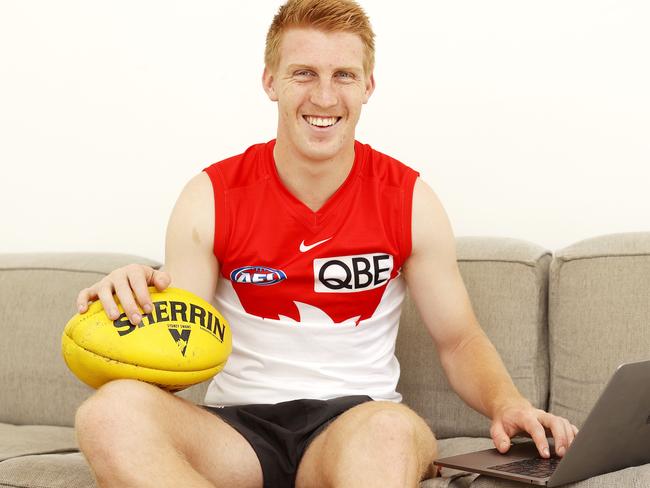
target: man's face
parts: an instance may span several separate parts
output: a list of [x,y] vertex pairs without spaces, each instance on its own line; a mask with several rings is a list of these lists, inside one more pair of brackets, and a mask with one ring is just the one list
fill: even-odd
[[284,144],[293,153],[310,160],[324,160],[334,158],[353,144],[355,127],[359,118],[362,105],[367,102],[374,89],[373,75],[366,75],[363,68],[364,46],[359,35],[345,32],[324,32],[311,28],[292,28],[283,33],[278,65],[274,73],[265,68],[263,80],[264,88],[271,100],[278,102],[278,143]]

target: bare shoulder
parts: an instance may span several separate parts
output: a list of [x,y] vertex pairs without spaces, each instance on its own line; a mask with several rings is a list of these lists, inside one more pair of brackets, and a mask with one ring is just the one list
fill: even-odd
[[203,206],[210,204],[213,210],[214,209],[212,184],[208,175],[204,172],[200,172],[191,178],[185,185],[179,196],[178,200],[190,205]]
[[413,203],[411,227],[412,231],[412,258],[422,255],[433,254],[441,257],[455,259],[455,242],[451,225],[442,203],[432,188],[419,177],[415,184],[413,195]]
[[174,230],[185,230],[191,232],[191,236],[196,242],[197,238],[205,244],[210,244],[211,249],[214,236],[214,200],[212,184],[209,177],[205,172],[201,172],[190,179],[186,184],[180,194],[176,202],[170,218],[169,226]]

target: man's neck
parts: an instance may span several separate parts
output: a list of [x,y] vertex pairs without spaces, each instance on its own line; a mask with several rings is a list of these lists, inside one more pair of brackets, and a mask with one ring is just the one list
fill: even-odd
[[289,192],[314,212],[318,211],[345,181],[353,166],[355,157],[354,148],[354,141],[346,150],[342,151],[333,158],[322,160],[313,160],[306,158],[288,144],[284,144],[278,137],[274,150],[274,156],[276,168],[281,181]]

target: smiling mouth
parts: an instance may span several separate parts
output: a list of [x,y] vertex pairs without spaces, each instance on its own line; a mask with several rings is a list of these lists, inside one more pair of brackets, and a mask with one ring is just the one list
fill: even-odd
[[307,115],[303,115],[303,119],[312,126],[321,128],[325,128],[330,127],[336,124],[342,117],[320,117]]

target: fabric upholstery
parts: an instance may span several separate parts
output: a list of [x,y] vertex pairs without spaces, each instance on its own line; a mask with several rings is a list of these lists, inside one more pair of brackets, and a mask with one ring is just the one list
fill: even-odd
[[[589,479],[563,485],[563,488],[647,488],[650,484],[650,465],[643,465],[645,466],[633,467],[602,475],[593,477]],[[518,482],[484,476],[480,476],[471,484],[472,488],[521,488],[526,485]]]
[[550,278],[550,315],[549,320],[551,365],[551,382],[550,411],[571,419],[576,425],[581,426],[609,378],[621,362],[650,359],[650,232],[609,235],[582,241],[557,252],[552,263]]
[[64,254],[0,254],[0,330],[4,346],[0,358],[0,422],[19,424],[38,424],[72,426],[76,408],[92,391],[73,376],[67,368],[61,356],[61,334],[66,323],[76,312],[75,301],[78,291],[97,281],[114,269],[132,262],[154,265],[154,262],[133,256],[112,254]]
[[65,452],[69,452],[77,450],[77,443],[75,439],[74,432],[71,427],[48,426],[34,425],[15,425],[0,423],[0,461],[14,457],[35,454]]
[[[650,279],[650,232],[599,237],[578,243],[558,252],[551,266],[549,282],[550,253],[539,246],[514,239],[488,238],[459,238],[457,247],[459,266],[479,321],[495,344],[520,390],[538,406],[546,408],[551,370],[550,409],[579,423],[620,361],[647,358],[650,347]],[[0,359],[0,488],[91,488],[95,486],[90,469],[78,451],[71,426],[77,406],[92,392],[69,372],[60,356],[60,337],[65,323],[76,311],[73,304],[76,293],[114,269],[131,262],[158,264],[136,256],[70,253],[66,254],[0,254],[0,328],[4,345]],[[405,305],[396,351],[403,371],[398,389],[404,396],[405,402],[425,417],[437,435],[440,457],[492,447],[488,434],[489,421],[469,409],[449,390],[429,335],[410,299]],[[444,468],[443,477],[424,481],[419,488],[516,487],[524,485]],[[567,486],[585,488],[620,486],[636,488],[650,486],[650,464],[607,474]],[[179,394],[197,403],[202,402],[207,382]],[[550,289],[550,339],[546,315],[549,285]]]
[[92,473],[82,454],[77,452],[68,454],[49,454],[18,457],[0,462],[0,487],[25,488],[92,488],[96,486]]
[[[495,345],[520,391],[538,407],[545,408],[548,394],[548,362],[546,316],[548,268],[551,259],[550,252],[534,244],[512,239],[466,237],[457,239],[457,253],[460,270],[479,322]],[[429,334],[421,320],[413,302],[408,298],[404,307],[397,344],[397,355],[401,365],[401,378],[397,390],[403,394],[405,403],[413,408],[425,418],[438,438],[461,437],[489,437],[489,420],[465,405],[449,387]]]
[[[80,452],[79,453],[61,454],[26,455],[0,462],[0,487],[43,488],[91,488],[96,486],[90,468]],[[448,456],[479,449],[484,449],[492,446],[491,440],[479,438],[459,438],[442,440],[438,444],[440,456]],[[442,473],[443,477],[427,480],[420,484],[420,488],[440,488],[447,487],[456,488],[467,487],[478,475],[445,468]]]
[[202,383],[198,384],[186,389],[175,394],[183,398],[196,404],[203,404],[205,395],[210,382],[209,380]]

